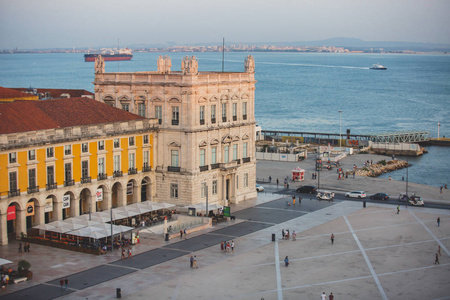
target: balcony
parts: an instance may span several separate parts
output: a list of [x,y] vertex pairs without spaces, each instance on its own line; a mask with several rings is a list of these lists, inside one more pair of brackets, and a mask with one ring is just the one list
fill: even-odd
[[158,119],[158,123],[161,124],[162,124],[162,119]]
[[75,185],[74,179],[70,179],[72,180],[68,180],[64,181],[64,186],[66,187]]
[[20,189],[15,189],[17,190],[12,190],[8,192],[8,197],[11,198],[11,197],[20,196]]
[[215,163],[217,164],[211,164],[211,170],[216,169],[218,169],[220,167],[220,163]]
[[222,117],[222,122],[226,122],[227,120],[227,118],[226,117]]
[[241,159],[237,159],[232,161],[236,161],[239,166],[241,163]]
[[115,171],[113,172],[113,176],[114,178],[118,177],[122,177],[123,176],[123,172],[121,171]]
[[203,166],[198,167],[200,168],[200,172],[207,171],[209,170],[209,166],[207,165]]
[[225,171],[228,170],[233,169],[237,167],[237,161],[230,161],[232,162],[225,163],[221,163],[220,165],[220,169]]
[[233,121],[237,121],[237,116],[233,116]]
[[211,123],[214,124],[216,123],[216,118],[211,118]]
[[81,183],[83,184],[87,183],[91,183],[91,177],[89,176],[85,176],[87,177],[82,177],[81,179]]
[[138,174],[137,173],[137,168],[129,168],[128,171],[128,175]]
[[251,161],[251,158],[249,157],[244,158],[242,159],[243,163],[247,163]]
[[103,173],[99,173],[97,177],[97,180],[106,180],[108,178],[107,174]]
[[179,120],[172,120],[172,125],[179,125]]
[[142,171],[143,172],[150,172],[151,170],[151,166],[143,166]]
[[247,114],[243,115],[243,120],[247,120],[247,115],[245,115]]
[[204,125],[205,124],[205,120],[204,119],[200,119],[200,125]]
[[56,182],[52,183],[46,184],[46,190],[50,190],[57,189],[57,185],[58,186]]
[[27,190],[28,194],[35,193],[39,192],[39,186],[34,186],[32,187],[28,187]]
[[180,172],[180,169],[182,168],[178,167],[168,166],[168,171],[171,172]]

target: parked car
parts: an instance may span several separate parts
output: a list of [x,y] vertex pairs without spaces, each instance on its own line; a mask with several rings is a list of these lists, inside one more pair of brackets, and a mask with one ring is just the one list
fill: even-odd
[[366,195],[364,191],[354,191],[350,192],[347,192],[345,195],[345,197],[352,198],[357,198],[361,199],[366,198]]
[[385,193],[377,193],[371,196],[370,197],[371,200],[389,200],[389,195]]
[[399,196],[398,200],[401,201],[406,202],[413,206],[424,206],[424,202],[422,198],[423,197],[417,196],[414,194],[410,195],[412,196],[408,196],[404,193],[401,193]]
[[263,192],[264,191],[264,187],[258,184],[256,184],[256,191],[259,192]]
[[303,185],[305,186],[301,186],[298,188],[296,190],[297,193],[301,193],[316,194],[317,191],[315,186],[313,185]]
[[333,192],[325,191],[323,192],[318,192],[316,196],[316,197],[319,201],[321,200],[325,200],[330,202],[334,200],[335,193]]

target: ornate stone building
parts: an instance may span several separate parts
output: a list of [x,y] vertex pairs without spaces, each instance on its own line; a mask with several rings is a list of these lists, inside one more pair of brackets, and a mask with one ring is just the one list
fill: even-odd
[[255,94],[254,61],[252,55],[245,58],[245,72],[198,72],[198,60],[194,57],[185,57],[181,64],[181,71],[171,71],[171,58],[159,56],[157,63],[157,71],[150,72],[116,73],[104,73],[102,61],[96,62],[95,79],[95,99],[115,107],[149,118],[156,118],[159,124],[158,145],[155,150],[156,164],[156,201],[167,202],[183,205],[209,202],[225,205],[256,197],[255,183],[256,179],[254,99]]

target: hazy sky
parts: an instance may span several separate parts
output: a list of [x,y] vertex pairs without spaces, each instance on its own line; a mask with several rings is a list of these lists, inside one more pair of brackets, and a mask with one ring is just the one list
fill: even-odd
[[450,0],[223,0],[66,0],[0,0],[0,49],[57,48],[112,46],[120,39],[121,46],[137,44],[153,44],[171,41],[181,44],[204,42],[220,44],[224,36],[228,42],[263,42],[308,41],[339,37],[359,38],[368,41],[392,41],[450,43]]

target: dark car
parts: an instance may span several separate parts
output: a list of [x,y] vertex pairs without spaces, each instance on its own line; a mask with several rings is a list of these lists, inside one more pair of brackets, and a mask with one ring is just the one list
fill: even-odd
[[385,193],[377,193],[371,196],[370,197],[371,200],[389,200],[389,195]]
[[297,194],[298,193],[301,193],[316,194],[317,191],[315,186],[313,185],[305,185],[296,189]]

